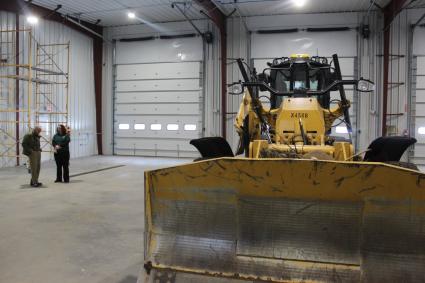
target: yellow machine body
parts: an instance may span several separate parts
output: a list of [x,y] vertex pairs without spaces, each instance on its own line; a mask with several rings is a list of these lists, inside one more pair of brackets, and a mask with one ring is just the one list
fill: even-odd
[[[249,148],[249,157],[256,158],[267,157],[263,152],[273,152],[278,154],[293,153],[300,155],[311,153],[320,152],[329,156],[317,155],[318,159],[324,159],[347,161],[354,157],[354,149],[351,143],[347,142],[335,142],[331,145],[325,145],[329,138],[326,134],[330,129],[334,121],[342,115],[342,107],[338,106],[331,109],[323,109],[316,98],[312,97],[300,98],[285,98],[280,107],[281,108],[270,110],[262,108],[262,115],[275,130],[275,134],[271,136],[272,143],[260,138],[260,121],[256,114],[251,108],[251,99],[248,93],[245,93],[235,120],[235,126],[238,132],[242,132],[243,122],[248,115],[249,121],[249,129],[252,134],[251,141]],[[309,144],[304,144],[303,133]]]
[[[245,158],[220,158],[188,163],[184,165],[145,172],[145,266],[148,271],[152,269],[267,282],[425,282],[425,174],[385,163],[354,161],[354,149],[350,142],[336,142],[328,134],[334,121],[343,115],[344,104],[325,110],[315,97],[284,97],[278,109],[265,109],[258,100],[253,102],[249,94],[245,93],[235,121],[236,130],[242,136],[247,124],[250,144]],[[274,129],[268,140],[260,135],[261,122],[256,112]]]

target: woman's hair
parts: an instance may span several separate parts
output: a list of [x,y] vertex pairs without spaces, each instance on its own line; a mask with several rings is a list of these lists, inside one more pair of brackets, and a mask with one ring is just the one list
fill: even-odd
[[62,124],[61,123],[58,127],[58,132],[62,134],[66,134],[67,131],[65,126]]

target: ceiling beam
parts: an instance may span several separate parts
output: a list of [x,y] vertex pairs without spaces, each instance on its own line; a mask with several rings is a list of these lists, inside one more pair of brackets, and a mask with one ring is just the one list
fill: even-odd
[[222,12],[215,4],[212,0],[195,0],[196,3],[204,9],[203,13],[204,12],[212,22],[216,25],[220,32],[220,40],[221,62],[221,122],[222,134],[223,138],[226,138],[226,128],[227,102],[227,98],[226,94],[227,90],[227,46],[226,23],[226,16]]
[[[93,33],[89,32],[88,30],[72,22],[67,20],[67,16],[62,14],[58,11],[51,10],[47,8],[40,6],[36,5],[32,3],[21,0],[7,0],[5,1],[0,1],[0,10],[11,12],[22,15],[32,14],[40,18],[44,18],[48,20],[58,22],[63,24],[75,30],[85,34],[91,37],[94,37]],[[79,19],[74,19],[87,28],[90,29],[99,34],[102,34],[103,27],[95,25],[86,21],[77,21]]]
[[386,126],[387,128],[388,106],[388,93],[390,85],[389,82],[389,64],[390,58],[389,54],[390,46],[390,37],[391,25],[394,19],[403,9],[408,1],[406,0],[392,0],[389,4],[383,8],[384,18],[384,55],[383,86],[383,105],[382,128],[382,136],[386,136],[387,132]]

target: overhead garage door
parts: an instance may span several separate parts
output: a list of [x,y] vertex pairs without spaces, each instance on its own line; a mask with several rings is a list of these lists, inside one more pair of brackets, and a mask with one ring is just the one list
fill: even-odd
[[417,27],[414,32],[413,39],[413,54],[411,64],[412,71],[411,88],[411,130],[417,141],[415,145],[411,150],[410,155],[410,161],[418,165],[421,170],[425,170],[425,29],[421,27]]
[[[252,63],[256,68],[258,72],[262,72],[263,69],[267,67],[266,63],[271,62],[274,58],[285,57],[289,57],[291,54],[304,53],[314,56],[316,55],[326,57],[330,63],[333,54],[338,53],[343,79],[354,79],[357,75],[357,33],[353,30],[348,31],[328,32],[311,32],[303,31],[285,34],[273,34],[253,33],[251,39],[251,53]],[[356,135],[356,98],[354,95],[354,90],[352,86],[346,86],[346,96],[352,103],[350,110],[351,121],[353,128],[353,138],[355,141]],[[344,123],[338,120],[336,120],[332,129],[332,135],[336,136],[349,137]],[[331,99],[339,99],[339,92],[331,92]],[[268,106],[268,99],[262,98],[263,102]],[[268,92],[263,92],[262,96],[269,96]]]
[[167,39],[160,39],[144,41],[118,42],[116,48],[115,82],[114,119],[114,154],[121,155],[153,156],[172,157],[194,157],[198,156],[195,148],[189,144],[190,140],[201,136],[202,130],[202,81],[203,51],[201,38],[197,37],[189,38]]

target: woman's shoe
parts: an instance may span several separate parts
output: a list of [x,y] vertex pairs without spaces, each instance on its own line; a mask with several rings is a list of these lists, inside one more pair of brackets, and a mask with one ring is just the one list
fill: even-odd
[[63,181],[61,180],[56,179],[54,182],[57,183],[61,183]]

